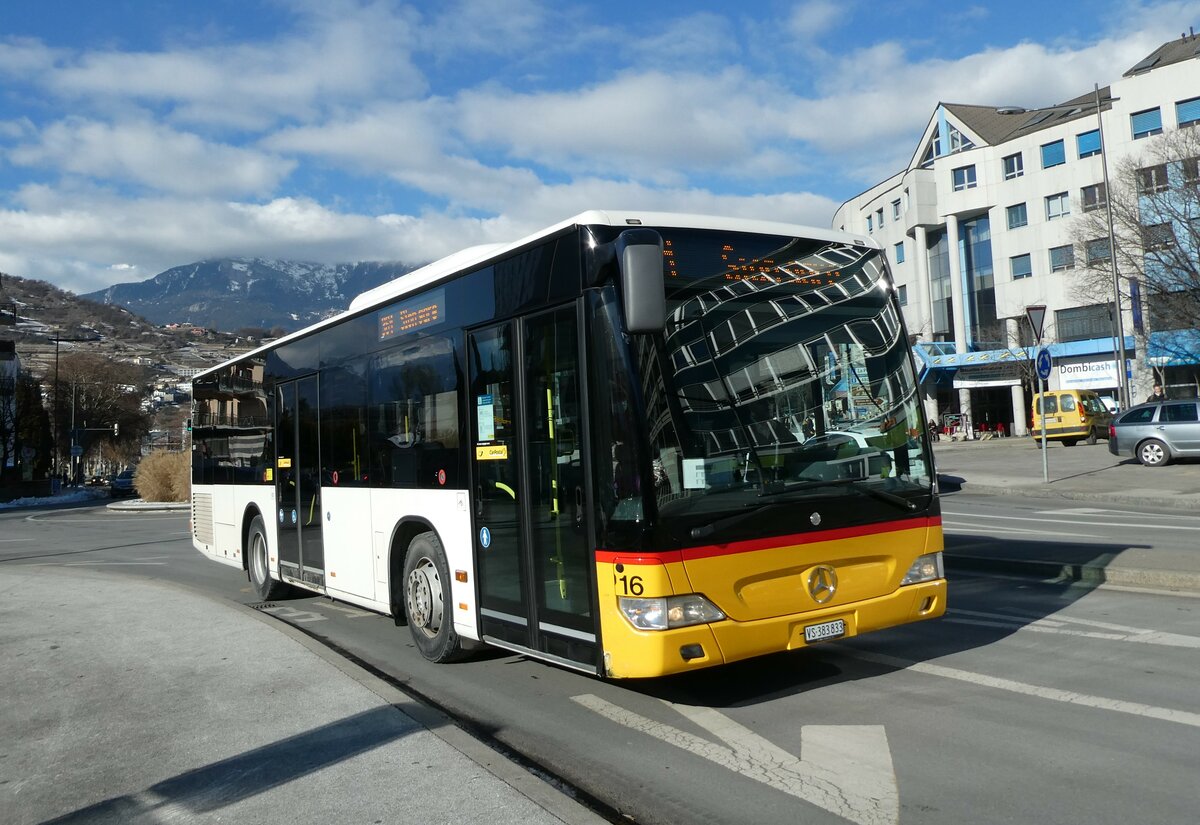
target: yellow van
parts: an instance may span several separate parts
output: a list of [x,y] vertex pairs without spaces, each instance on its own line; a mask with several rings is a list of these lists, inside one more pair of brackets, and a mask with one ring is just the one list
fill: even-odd
[[1045,392],[1044,401],[1042,394],[1035,394],[1032,407],[1032,434],[1035,440],[1040,443],[1042,428],[1042,416],[1044,412],[1046,437],[1048,441],[1060,441],[1066,446],[1073,446],[1083,439],[1089,444],[1095,444],[1098,437],[1108,439],[1110,424],[1114,418],[1097,393],[1085,390],[1061,390]]

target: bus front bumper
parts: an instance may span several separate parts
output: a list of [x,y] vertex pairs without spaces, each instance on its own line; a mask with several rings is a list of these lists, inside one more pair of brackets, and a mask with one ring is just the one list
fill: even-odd
[[[940,617],[946,608],[946,579],[905,586],[887,595],[850,604],[757,620],[740,622],[730,620],[662,631],[639,631],[617,616],[604,623],[604,655],[605,675],[611,678],[650,678],[730,663],[763,655],[806,647],[911,622]],[[815,635],[839,630],[838,621],[844,622],[839,632],[814,643],[806,640],[805,628],[817,628]]]

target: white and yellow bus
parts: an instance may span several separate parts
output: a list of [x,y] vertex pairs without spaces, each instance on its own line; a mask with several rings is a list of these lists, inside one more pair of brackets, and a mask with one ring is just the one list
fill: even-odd
[[484,643],[610,678],[649,677],[702,668],[938,616],[946,609],[940,509],[908,340],[886,262],[876,243],[840,233],[760,221],[668,214],[588,212],[509,245],[467,249],[356,297],[348,311],[209,370],[194,378],[192,525],[194,546],[211,558],[245,570],[262,600],[296,587],[403,619],[424,657],[446,662]]

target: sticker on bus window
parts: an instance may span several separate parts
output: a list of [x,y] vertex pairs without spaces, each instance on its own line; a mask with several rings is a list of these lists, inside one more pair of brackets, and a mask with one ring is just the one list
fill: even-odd
[[492,460],[506,460],[508,456],[507,444],[500,444],[496,445],[476,446],[476,458],[481,461]]
[[493,396],[489,394],[478,396],[477,401],[477,412],[478,442],[491,441],[495,439],[495,422]]
[[292,466],[292,459],[289,457],[279,457],[277,462],[278,468],[283,469],[290,469]]
[[686,489],[704,489],[706,486],[705,459],[684,459],[682,463],[683,465],[683,487]]

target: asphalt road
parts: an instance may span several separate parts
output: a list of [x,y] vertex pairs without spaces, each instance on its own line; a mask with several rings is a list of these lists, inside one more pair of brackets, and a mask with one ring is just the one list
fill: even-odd
[[[317,597],[301,597],[259,606],[435,701],[477,732],[601,800],[629,821],[641,823],[882,823],[901,822],[1174,823],[1194,821],[1200,713],[1200,598],[1019,579],[955,576],[946,618],[676,679],[607,683],[499,651],[457,665],[432,665],[419,658],[405,630],[383,617]],[[183,583],[213,597],[255,604],[244,578],[191,550],[183,516],[82,510],[0,515],[0,572],[9,564],[75,565]],[[948,543],[1068,541],[1091,555],[1119,553],[1132,545],[1162,542],[1180,552],[1195,546],[1200,520],[1179,513],[1176,523],[1125,512],[1009,498],[1002,502],[963,497],[946,500]]]

